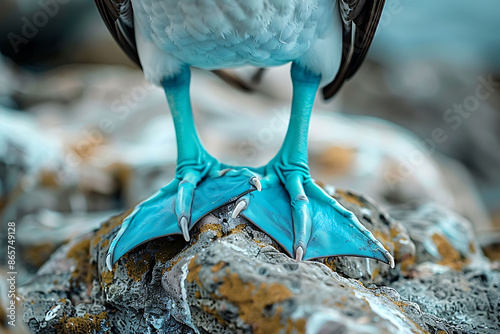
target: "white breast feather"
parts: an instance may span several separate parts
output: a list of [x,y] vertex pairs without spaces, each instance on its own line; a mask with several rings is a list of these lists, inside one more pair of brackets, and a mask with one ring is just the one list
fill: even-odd
[[248,64],[263,67],[280,65],[292,61],[296,62],[321,75],[323,84],[330,82],[338,70],[341,53],[341,25],[336,0],[132,0],[136,30],[136,36],[140,59],[146,76],[152,83],[159,84],[161,80],[178,72],[183,64],[210,69],[234,67]]

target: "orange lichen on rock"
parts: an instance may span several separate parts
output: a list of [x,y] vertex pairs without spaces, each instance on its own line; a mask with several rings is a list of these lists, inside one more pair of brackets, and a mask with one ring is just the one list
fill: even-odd
[[393,250],[394,259],[397,260],[399,259],[399,250],[398,243],[393,240],[390,236],[391,232],[389,232],[389,236],[381,231],[377,230],[373,231],[373,235],[377,240],[381,242],[385,249],[389,251]]
[[323,261],[324,264],[333,271],[336,271],[337,269],[335,262],[333,257],[327,257],[329,258],[324,258]]
[[89,251],[90,245],[90,239],[88,238],[84,238],[84,239],[74,245],[69,249],[68,254],[67,253],[68,258],[80,259],[84,257],[90,257]]
[[174,266],[180,261],[181,257],[178,257],[176,260],[172,261],[171,265],[167,268],[166,267],[166,271],[171,271],[173,267]]
[[228,234],[229,235],[242,232],[246,227],[246,224],[240,224],[238,225],[234,228],[229,231]]
[[205,224],[200,227],[200,234],[210,231],[215,231],[218,239],[219,238],[222,237],[222,226],[218,224]]
[[211,268],[211,271],[215,273],[216,272],[217,272],[225,266],[227,265],[227,263],[223,261],[221,261],[219,262]]
[[206,305],[201,305],[202,309],[207,313],[213,315],[218,322],[223,325],[226,325],[226,321],[219,315],[216,308],[214,307],[210,307]]
[[202,284],[201,281],[198,275],[201,269],[200,265],[196,263],[197,255],[190,260],[190,262],[188,266],[188,274],[186,278],[189,283],[192,283],[194,280],[201,288]]
[[471,242],[469,242],[469,251],[471,254],[475,254],[476,253],[476,249],[475,245]]
[[113,271],[110,271],[106,270],[101,273],[102,282],[107,285],[112,284],[113,282],[114,275]]
[[290,319],[287,319],[286,332],[284,333],[288,334],[292,334],[294,329],[296,333],[305,333],[305,330],[306,320],[301,318],[299,319],[294,323],[292,319],[288,318]]
[[[264,319],[259,321],[251,324],[252,325],[253,333],[261,334],[276,333],[280,330],[286,328],[286,325],[282,324],[281,314],[282,312],[282,308],[281,306],[276,309],[274,316],[263,318]],[[240,316],[241,318],[241,313]]]
[[94,277],[97,273],[97,267],[95,263],[91,263],[90,248],[91,238],[85,238],[69,249],[67,256],[69,258],[73,258],[76,262],[75,270],[72,272],[71,284],[76,285],[83,282],[90,288],[92,281]]
[[265,283],[261,283],[258,288],[253,282],[243,282],[237,273],[230,273],[223,277],[223,282],[218,290],[218,294],[214,294],[214,299],[223,299],[238,307],[241,319],[246,323],[252,326],[254,333],[264,333],[277,332],[285,326],[281,323],[280,308],[276,310],[275,315],[271,318],[264,316],[263,311],[266,306],[276,304],[292,297],[292,294],[286,286],[276,283],[269,284]]
[[[179,254],[186,245],[186,243],[182,236],[171,236],[171,239],[161,238],[150,241],[147,247],[147,249],[151,250],[154,254],[155,262],[167,263],[169,261]],[[177,258],[176,264],[180,260]],[[174,262],[171,266],[175,265]]]
[[432,239],[438,250],[443,259],[437,263],[441,265],[447,266],[455,270],[461,270],[466,264],[470,263],[470,259],[462,259],[460,254],[450,243],[446,238],[441,235],[436,233],[432,235]]
[[401,259],[401,270],[404,275],[407,275],[414,265],[415,265],[416,261],[416,255],[404,255]]
[[69,318],[66,316],[64,316],[59,319],[59,324],[55,326],[56,333],[61,333],[70,334],[74,333],[76,334],[100,332],[103,321],[108,321],[108,316],[106,312],[102,312],[101,314],[95,315],[86,314],[82,317],[75,317]]
[[[340,302],[336,302],[335,305],[337,307],[341,309],[345,308],[346,303],[348,299],[346,296],[342,296],[340,300]],[[331,301],[329,301],[327,299],[326,304],[327,304]]]
[[402,252],[402,245],[407,243],[407,239],[399,237],[406,234],[402,231],[398,225],[391,225],[389,231],[388,235],[378,230],[374,231],[373,234],[377,240],[379,240],[385,248],[391,252],[398,263],[401,263],[401,269],[403,274],[406,275],[416,262],[416,258],[415,254],[407,253]]
[[300,318],[299,320],[298,318],[295,324],[295,328],[298,334],[302,334],[306,332],[306,319]]
[[374,230],[373,234],[377,240],[379,240],[386,249],[390,249],[390,245],[394,246],[394,243],[390,238],[389,236],[378,230]]
[[386,249],[393,249],[395,258],[399,258],[400,256],[399,242],[398,238],[403,232],[395,225],[396,226],[391,226],[389,230],[389,235],[386,234],[378,230],[374,231],[373,233],[376,238],[381,242]]
[[132,279],[137,282],[141,280],[144,274],[149,271],[150,267],[150,263],[152,258],[151,254],[147,252],[143,252],[142,254],[137,254],[135,253],[130,255],[125,265],[128,277]]
[[338,190],[337,188],[336,192],[339,196],[343,198],[348,202],[356,205],[360,207],[364,207],[364,203],[361,202],[358,198],[358,197],[352,194],[347,193],[341,190]]
[[263,248],[267,246],[270,246],[277,250],[278,252],[282,252],[282,251],[278,245],[276,244],[264,242],[264,241],[256,239],[253,239],[254,242],[261,248]]
[[390,228],[390,238],[393,240],[397,238],[404,232],[401,230],[400,225],[392,225]]
[[[289,325],[283,321],[281,317],[282,308],[278,305],[276,310],[272,316],[265,315],[265,309],[271,306],[284,301],[292,297],[291,291],[284,285],[277,283],[261,283],[258,287],[252,282],[245,282],[235,273],[231,273],[229,269],[221,271],[227,264],[221,261],[211,267],[211,271],[215,273],[223,274],[223,276],[218,278],[222,283],[216,292],[212,294],[212,298],[230,303],[239,309],[239,316],[245,323],[250,325],[254,333],[259,334],[264,334],[276,332],[286,328]],[[189,263],[188,268],[187,281],[191,283],[195,282],[198,286],[202,287],[203,285],[199,276],[202,266],[197,263],[197,255]],[[294,324],[296,332],[303,333],[299,328],[305,328],[305,321],[301,321]],[[207,308],[205,311],[214,315],[220,323],[222,320],[216,310]]]

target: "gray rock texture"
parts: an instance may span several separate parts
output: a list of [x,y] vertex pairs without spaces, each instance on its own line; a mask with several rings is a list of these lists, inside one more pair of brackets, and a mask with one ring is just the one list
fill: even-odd
[[[111,218],[97,230],[73,240],[56,251],[31,281],[20,289],[24,305],[24,320],[33,332],[42,333],[330,333],[495,333],[500,330],[500,295],[499,290],[500,274],[489,261],[481,255],[467,221],[435,205],[425,204],[401,207],[386,213],[370,200],[354,193],[336,190],[332,195],[355,213],[396,258],[396,269],[372,260],[347,257],[328,258],[321,261],[298,262],[285,255],[269,237],[243,219],[230,219],[233,202],[202,219],[194,229],[191,242],[187,245],[181,236],[164,237],[144,244],[127,254],[114,265],[111,272],[106,269],[105,258],[109,245],[126,214]],[[454,239],[449,231],[460,232],[460,225],[469,235]]]

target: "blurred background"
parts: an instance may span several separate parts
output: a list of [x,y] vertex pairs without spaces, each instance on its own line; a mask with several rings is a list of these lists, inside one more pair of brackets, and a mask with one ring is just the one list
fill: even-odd
[[[175,172],[176,150],[172,120],[162,91],[145,82],[142,73],[117,46],[106,29],[92,0],[3,0],[0,4],[0,143],[0,246],[5,255],[7,247],[7,222],[15,221],[18,283],[26,281],[59,245],[73,237],[93,229],[110,216],[132,206],[169,182]],[[310,131],[310,163],[313,177],[325,184],[366,194],[385,207],[410,202],[437,202],[459,213],[471,221],[486,254],[495,260],[500,257],[500,2],[494,0],[388,0],[374,42],[363,66],[334,99],[325,102],[318,96]],[[255,88],[253,92],[242,92],[227,85],[209,72],[194,69],[191,89],[196,122],[204,143],[215,156],[228,163],[257,166],[265,163],[279,150],[287,125],[292,93],[287,66],[266,70],[256,81],[256,68],[244,68],[233,71]],[[0,256],[0,273],[6,273],[6,257]],[[6,296],[2,279],[0,300]]]

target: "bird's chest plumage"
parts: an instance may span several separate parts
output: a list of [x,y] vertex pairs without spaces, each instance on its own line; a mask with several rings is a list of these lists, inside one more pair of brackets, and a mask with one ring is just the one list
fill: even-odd
[[150,39],[164,52],[194,66],[210,68],[237,66],[248,64],[260,66],[272,66],[282,64],[301,57],[311,46],[315,40],[323,38],[333,15],[335,1],[329,0],[132,0],[137,24],[141,25],[140,30],[144,37]]

